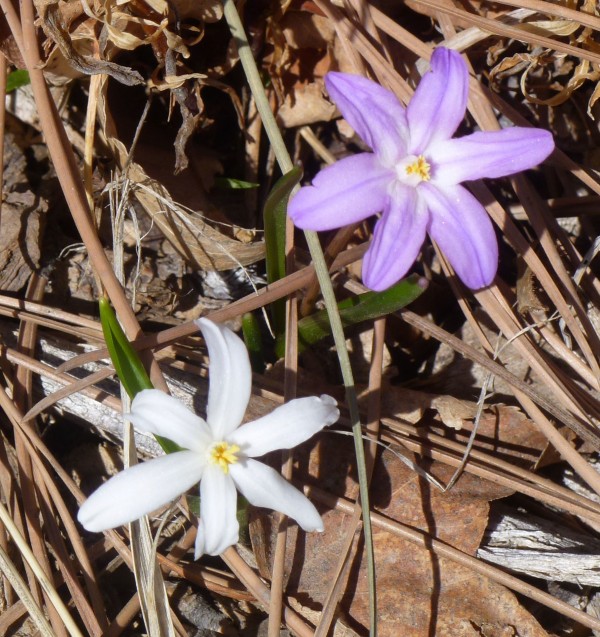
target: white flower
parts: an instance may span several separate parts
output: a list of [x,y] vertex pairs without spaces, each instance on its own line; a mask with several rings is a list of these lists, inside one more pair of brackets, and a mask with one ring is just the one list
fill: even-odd
[[237,488],[253,505],[277,510],[296,520],[305,531],[324,530],[321,517],[312,503],[270,467],[253,459],[274,450],[291,448],[305,441],[323,428],[337,421],[339,414],[335,400],[329,396],[300,398],[282,405],[266,416],[240,427],[251,394],[251,371],[247,351],[243,343],[230,329],[201,318],[197,323],[203,333],[210,356],[210,381],[206,421],[192,413],[178,400],[158,390],[143,390],[135,396],[128,418],[138,430],[169,438],[183,449],[132,467],[113,477],[90,496],[79,511],[78,520],[87,530],[98,532],[128,523],[159,508],[200,482],[201,512],[195,550],[196,560],[203,554],[217,555],[238,541],[239,526],[236,515]]

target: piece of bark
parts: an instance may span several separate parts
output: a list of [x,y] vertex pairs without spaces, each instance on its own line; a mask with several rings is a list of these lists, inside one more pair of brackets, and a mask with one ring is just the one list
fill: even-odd
[[567,582],[581,585],[600,586],[600,541],[590,534],[581,533],[538,516],[520,514],[513,510],[504,510],[488,530],[483,544],[478,551],[478,557],[518,573],[555,582]]
[[2,206],[1,218],[2,230],[0,234],[0,288],[4,291],[16,292],[21,290],[27,283],[32,272],[39,267],[41,254],[40,247],[43,229],[44,216],[48,209],[47,202],[37,197],[31,192],[11,192],[5,196]]

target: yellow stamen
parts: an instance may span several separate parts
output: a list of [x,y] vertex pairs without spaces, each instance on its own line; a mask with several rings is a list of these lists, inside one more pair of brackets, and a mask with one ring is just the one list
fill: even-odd
[[423,181],[430,181],[430,166],[429,164],[423,155],[419,155],[413,163],[409,164],[405,169],[407,175],[417,175]]
[[238,458],[236,454],[240,450],[239,446],[223,441],[215,444],[210,452],[210,461],[213,463],[218,464],[225,474],[228,474],[229,470],[229,465],[237,462]]

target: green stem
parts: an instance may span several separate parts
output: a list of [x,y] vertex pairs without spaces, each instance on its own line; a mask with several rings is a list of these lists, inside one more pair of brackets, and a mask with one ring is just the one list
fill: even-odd
[[[346,393],[346,398],[354,439],[366,551],[369,589],[370,631],[371,637],[377,637],[377,610],[375,576],[375,568],[367,475],[361,425],[355,386],[343,328],[327,266],[317,234],[311,231],[304,231],[329,317]],[[236,8],[234,0],[223,0],[224,15],[238,47],[239,56],[264,127],[282,173],[286,175],[294,166],[270,107],[247,37]]]

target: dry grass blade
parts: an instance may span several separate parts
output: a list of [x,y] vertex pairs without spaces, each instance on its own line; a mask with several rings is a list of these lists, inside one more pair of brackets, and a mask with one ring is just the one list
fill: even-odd
[[45,617],[43,612],[36,603],[27,586],[27,585],[21,577],[18,570],[12,562],[4,549],[0,546],[0,569],[11,585],[25,606],[27,611],[41,634],[45,637],[55,637],[55,634]]
[[18,547],[21,554],[35,574],[36,578],[51,601],[53,606],[59,614],[63,624],[71,637],[84,637],[73,620],[68,610],[65,606],[53,585],[44,573],[27,543],[14,524],[8,512],[4,506],[0,504],[0,519],[10,534],[13,540]]

